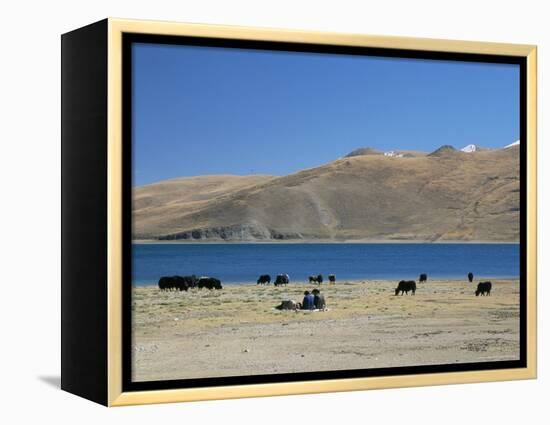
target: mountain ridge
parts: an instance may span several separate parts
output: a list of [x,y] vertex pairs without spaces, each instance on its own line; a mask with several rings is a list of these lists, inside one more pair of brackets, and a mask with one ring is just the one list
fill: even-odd
[[362,155],[342,158],[329,163],[285,176],[202,176],[171,180],[134,188],[134,240],[223,241],[400,240],[444,241],[449,240],[517,241],[519,233],[519,148],[512,148],[477,152],[473,155],[444,149],[443,155],[394,158],[381,155]]

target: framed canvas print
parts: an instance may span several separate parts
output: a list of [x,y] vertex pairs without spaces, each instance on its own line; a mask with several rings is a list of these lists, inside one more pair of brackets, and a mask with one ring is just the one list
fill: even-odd
[[62,389],[106,405],[120,405],[535,378],[536,374],[536,50],[534,46],[107,19],[62,35]]

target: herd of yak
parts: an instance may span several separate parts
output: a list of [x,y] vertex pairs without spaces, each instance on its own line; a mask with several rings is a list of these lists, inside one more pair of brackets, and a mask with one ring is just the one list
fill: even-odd
[[[193,275],[189,276],[166,276],[159,279],[158,286],[161,291],[187,291],[192,288],[222,289],[222,285],[219,279],[211,277],[199,277]],[[395,295],[403,295],[411,292],[413,296],[417,290],[416,281],[412,280],[407,281],[401,280],[395,290]],[[481,296],[490,295],[492,286],[491,282],[487,281],[479,283],[475,292],[476,296],[483,295]],[[273,283],[275,286],[286,285],[290,282],[289,274],[278,274]],[[259,285],[271,284],[271,276],[267,274],[259,276],[257,283]],[[309,276],[309,283],[314,283],[321,284],[324,277],[320,274],[316,276]],[[427,274],[424,273],[419,276],[419,283],[427,282],[428,278]],[[335,283],[336,279],[335,274],[328,274],[329,283]],[[470,283],[473,282],[474,275],[470,272],[467,276]]]
[[[276,286],[289,284],[290,279],[288,274],[278,274],[273,284]],[[268,273],[264,275],[260,275],[257,281],[257,285],[266,285],[271,283],[271,277]],[[323,276],[320,274],[315,276],[308,276],[309,283],[314,283],[321,284],[323,281]],[[334,274],[329,274],[328,277],[330,283],[336,283],[336,278]]]
[[194,275],[189,276],[181,276],[161,277],[158,283],[159,289],[165,291],[177,290],[178,291],[187,291],[192,288],[196,288],[203,289],[201,288],[214,289],[222,289],[221,281],[218,279],[210,277],[201,277],[199,278]]
[[[396,297],[400,292],[401,295],[408,294],[410,291],[414,296],[417,288],[416,283],[414,280],[407,281],[403,280],[398,283],[397,289],[396,287],[395,292]],[[475,294],[476,296],[483,295],[481,296],[490,295],[492,287],[492,283],[488,281],[484,282],[480,282],[477,287]],[[419,283],[427,282],[428,276],[424,273],[419,275]],[[474,276],[472,272],[469,272],[467,276],[470,283],[472,284]]]

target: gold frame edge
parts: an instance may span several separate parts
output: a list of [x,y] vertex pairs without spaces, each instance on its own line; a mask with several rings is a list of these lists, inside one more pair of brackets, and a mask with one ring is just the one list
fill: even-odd
[[[108,257],[107,264],[108,286],[108,330],[108,405],[113,406],[254,397],[394,388],[405,387],[532,379],[537,377],[537,313],[536,309],[537,283],[537,101],[537,51],[534,45],[384,36],[246,27],[136,20],[108,18],[108,147],[107,174]],[[122,33],[135,33],[223,38],[375,47],[397,49],[502,55],[525,57],[527,61],[527,139],[521,143],[527,143],[527,285],[527,368],[425,374],[280,383],[126,392],[122,392],[122,145]]]

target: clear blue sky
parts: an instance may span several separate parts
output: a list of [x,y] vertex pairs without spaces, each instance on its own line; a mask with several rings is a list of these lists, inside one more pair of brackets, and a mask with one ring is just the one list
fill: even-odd
[[471,143],[489,147],[501,147],[519,139],[519,65],[469,63],[267,51],[147,44],[133,44],[133,124],[134,186],[176,177],[212,174],[264,174],[283,175],[332,161],[359,147],[373,147],[381,150],[408,149],[431,151],[446,143],[459,148]]

